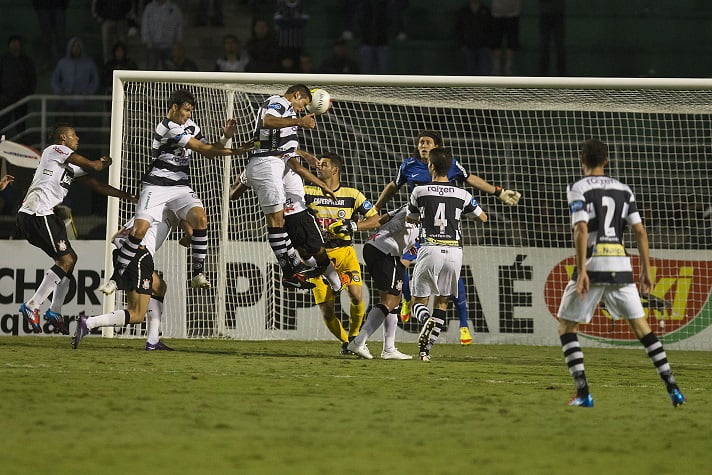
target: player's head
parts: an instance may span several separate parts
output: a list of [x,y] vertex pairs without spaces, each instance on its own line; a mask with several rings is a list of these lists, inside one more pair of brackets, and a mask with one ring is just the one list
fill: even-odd
[[450,169],[452,166],[452,155],[446,148],[438,147],[430,151],[429,165],[430,173],[439,176],[443,176],[447,177]]
[[238,38],[233,34],[226,34],[223,39],[224,49],[226,54],[237,54],[239,51],[240,43]]
[[339,177],[339,175],[344,166],[344,159],[338,154],[331,151],[327,151],[320,155],[320,159],[318,171],[318,175],[323,179],[327,179],[333,177]]
[[51,136],[51,139],[54,144],[64,145],[75,151],[78,149],[79,143],[79,139],[74,128],[70,124],[64,123],[59,123],[54,126]]
[[443,143],[442,136],[438,132],[431,130],[423,130],[418,136],[416,140],[416,145],[415,156],[420,158],[424,161],[428,161],[431,150],[438,147],[442,147]]
[[605,166],[608,162],[608,146],[598,139],[590,139],[585,141],[581,144],[580,159],[581,164],[585,167],[591,169]]
[[12,56],[19,56],[22,51],[22,36],[15,34],[11,34],[8,39],[8,50]]
[[289,101],[296,112],[300,112],[312,101],[312,96],[308,87],[302,84],[297,84],[288,88],[284,95],[285,98]]
[[178,124],[183,125],[190,117],[191,119],[193,109],[196,103],[194,95],[188,89],[177,89],[171,94],[168,101],[169,110],[166,117]]

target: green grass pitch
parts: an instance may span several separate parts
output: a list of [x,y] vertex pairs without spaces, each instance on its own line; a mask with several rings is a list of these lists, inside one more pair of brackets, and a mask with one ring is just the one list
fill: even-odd
[[[643,350],[584,348],[586,369],[596,405],[591,409],[566,407],[574,389],[559,348],[500,345],[436,345],[432,362],[379,360],[381,342],[369,343],[376,359],[368,361],[338,355],[337,342],[268,341],[264,342],[180,340],[167,341],[177,352],[144,352],[142,340],[86,338],[78,350],[71,350],[69,337],[0,337],[0,430],[2,449],[0,474],[127,473],[353,474],[687,474],[710,473],[712,353],[668,350],[669,358],[688,403],[675,409]],[[415,354],[415,344],[400,344],[400,350]]]

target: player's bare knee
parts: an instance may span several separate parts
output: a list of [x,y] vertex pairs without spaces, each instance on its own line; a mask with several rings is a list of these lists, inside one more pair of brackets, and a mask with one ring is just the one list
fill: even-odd
[[151,224],[147,220],[141,219],[136,219],[133,226],[130,234],[136,238],[143,239]]
[[153,278],[152,295],[159,297],[164,297],[167,292],[167,285],[165,281],[156,273],[154,273]]

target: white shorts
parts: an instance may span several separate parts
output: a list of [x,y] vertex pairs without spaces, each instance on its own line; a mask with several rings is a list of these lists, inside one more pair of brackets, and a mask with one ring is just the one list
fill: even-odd
[[623,319],[630,320],[644,317],[644,310],[635,284],[611,285],[591,285],[587,294],[583,299],[576,293],[576,281],[569,281],[563,293],[557,316],[565,320],[581,323],[589,323],[599,302],[603,301],[607,310],[614,319]]
[[259,205],[265,214],[271,214],[283,209],[286,198],[283,180],[285,172],[285,163],[280,157],[256,157],[250,159],[247,165],[246,170],[249,185],[257,195]]
[[162,186],[146,184],[144,183],[141,188],[139,200],[136,206],[136,219],[143,219],[150,223],[162,221],[164,216],[164,208],[167,208],[175,214],[179,219],[185,220],[188,213],[192,208],[197,207],[204,208],[202,201],[198,198],[197,194],[188,186],[183,185],[177,186]]
[[462,249],[457,247],[441,246],[421,246],[418,253],[410,285],[412,296],[419,297],[458,295],[458,282],[460,275],[462,263]]

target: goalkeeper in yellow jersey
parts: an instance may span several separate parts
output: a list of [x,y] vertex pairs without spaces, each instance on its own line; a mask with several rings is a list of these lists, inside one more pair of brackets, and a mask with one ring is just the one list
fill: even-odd
[[[320,156],[318,175],[336,195],[336,201],[326,196],[320,188],[313,186],[305,186],[305,195],[307,206],[315,216],[323,234],[327,253],[340,275],[351,302],[348,334],[335,313],[335,295],[331,288],[319,278],[311,280],[316,285],[312,290],[316,302],[321,310],[324,321],[331,333],[342,342],[342,354],[350,354],[347,348],[348,342],[358,335],[365,313],[360,265],[353,246],[352,236],[354,232],[374,229],[379,226],[379,217],[372,204],[360,191],[354,188],[341,186],[340,174],[344,167],[342,157],[333,152],[326,152]],[[366,218],[360,222],[358,218]]]

